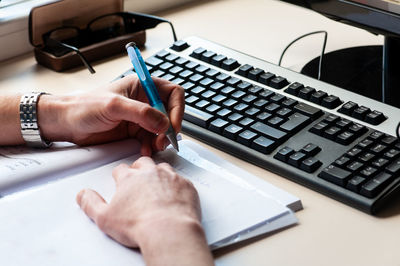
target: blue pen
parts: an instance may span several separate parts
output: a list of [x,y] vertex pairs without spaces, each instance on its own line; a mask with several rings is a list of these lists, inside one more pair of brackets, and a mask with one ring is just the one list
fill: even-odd
[[[152,79],[139,50],[134,42],[130,42],[125,46],[129,57],[139,78],[139,79],[149,101],[150,105],[163,113],[169,117],[162,102],[157,89]],[[178,143],[176,138],[176,134],[170,122],[169,128],[166,133],[165,133],[168,139],[174,148],[179,151]]]

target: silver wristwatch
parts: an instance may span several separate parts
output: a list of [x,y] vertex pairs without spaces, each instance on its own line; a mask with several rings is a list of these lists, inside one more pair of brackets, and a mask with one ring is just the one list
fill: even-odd
[[33,92],[22,95],[20,102],[20,118],[21,130],[22,136],[28,146],[38,148],[46,148],[50,147],[52,143],[45,140],[41,138],[40,130],[38,125],[37,110],[37,104],[40,96],[48,93],[40,92]]

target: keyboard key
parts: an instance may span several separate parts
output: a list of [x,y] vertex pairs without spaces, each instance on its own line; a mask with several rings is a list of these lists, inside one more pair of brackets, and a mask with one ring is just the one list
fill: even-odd
[[247,77],[252,80],[257,81],[260,76],[260,75],[264,73],[264,70],[263,70],[259,68],[255,68],[255,69],[250,70]]
[[366,180],[366,178],[358,175],[356,176],[355,176],[349,180],[346,187],[351,190],[355,192],[358,192],[360,190],[361,186]]
[[192,105],[200,99],[196,96],[192,95],[193,96],[190,96],[185,99],[185,103],[189,105]]
[[270,72],[264,73],[263,72],[259,75],[258,79],[258,83],[259,82],[265,85],[269,85],[272,79],[276,77],[276,75]]
[[191,61],[188,62],[183,66],[187,69],[192,71],[196,71],[195,70],[199,65],[198,63]]
[[251,126],[251,130],[252,129],[257,132],[258,132],[263,135],[274,140],[282,141],[287,137],[287,133],[278,129],[276,129],[272,127],[260,122],[257,122]]
[[191,53],[190,57],[191,56],[195,58],[200,59],[203,53],[207,51],[205,50],[207,49],[200,47],[196,49]]
[[161,59],[163,59],[170,54],[170,53],[165,50],[163,50],[159,52],[156,54],[156,58],[157,57]]
[[348,145],[354,141],[356,137],[357,136],[353,133],[346,131],[341,133],[337,136],[336,141],[337,142],[343,145]]
[[227,57],[223,55],[220,54],[215,56],[211,59],[211,64],[215,66],[220,67],[223,61],[227,59]]
[[370,108],[363,106],[361,106],[357,108],[353,111],[352,116],[353,117],[360,120],[363,120],[366,115],[371,112]]
[[269,82],[269,86],[276,89],[281,89],[287,85],[289,84],[289,83],[286,78],[279,76],[278,76],[274,78]]
[[246,65],[242,65],[235,73],[242,76],[247,77],[249,71],[253,69],[254,69],[254,67],[248,64],[244,64]]
[[322,164],[322,162],[317,159],[313,157],[311,157],[304,159],[301,163],[300,168],[305,171],[309,173],[312,173],[316,171]]
[[221,67],[226,70],[229,71],[233,70],[240,66],[240,65],[237,60],[230,58],[231,59],[227,59],[222,62]]
[[305,145],[300,151],[308,155],[309,156],[314,156],[320,152],[321,150],[322,149],[318,146],[312,143],[308,143],[310,144]]
[[158,67],[159,66],[164,63],[164,61],[154,56],[153,56],[149,58],[145,61],[147,65],[149,65],[154,68]]
[[305,115],[309,117],[313,120],[314,120],[318,118],[323,115],[323,112],[319,109],[312,106],[308,105],[304,103],[299,103],[294,107],[294,111],[296,111]]
[[243,115],[238,113],[235,113],[231,114],[228,118],[228,120],[232,122],[236,122],[242,119],[243,117]]
[[310,101],[315,103],[317,104],[321,104],[323,98],[324,98],[329,95],[325,92],[320,90],[315,92],[311,95],[310,100]]
[[346,170],[344,170],[334,165],[329,165],[328,167],[324,168],[318,176],[328,181],[336,184],[340,186],[345,186],[347,181],[350,177],[351,176],[351,172]]
[[229,138],[235,140],[237,136],[243,129],[242,127],[232,124],[224,128],[223,135]]
[[209,63],[211,62],[211,58],[213,58],[216,54],[215,52],[211,51],[207,51],[201,54],[201,58],[200,58],[201,60],[206,62]]
[[310,99],[312,94],[316,92],[316,89],[308,86],[303,88],[299,91],[297,96],[303,99],[308,100]]
[[205,100],[201,100],[195,104],[195,107],[199,109],[205,109],[209,104],[210,106],[210,102]]
[[221,106],[215,104],[211,104],[213,105],[208,106],[205,111],[210,113],[213,114],[217,112],[217,111],[221,109]]
[[375,197],[390,181],[392,177],[390,174],[386,173],[381,173],[374,178],[363,185],[360,191],[360,194],[370,198]]
[[304,85],[300,83],[296,82],[294,83],[292,83],[286,90],[285,88],[285,92],[286,92],[292,95],[296,96],[298,95],[300,90],[305,87],[304,86]]
[[338,112],[351,116],[353,112],[357,107],[358,109],[358,104],[354,102],[350,101],[348,102],[346,102],[338,111]]
[[320,122],[316,124],[310,129],[310,133],[311,132],[320,136],[322,136],[326,129],[328,128],[329,124],[328,124],[324,122]]
[[251,147],[258,151],[262,153],[267,154],[271,153],[275,148],[275,141],[272,140],[262,136],[256,138],[251,145]]
[[382,122],[387,119],[383,114],[384,113],[375,110],[367,114],[364,120],[364,121],[373,125],[378,125]]
[[246,130],[244,131],[238,135],[237,140],[238,142],[247,146],[249,146],[252,142],[253,139],[257,137],[257,134],[255,132],[248,130]]
[[209,126],[209,129],[212,131],[217,132],[215,133],[221,134],[225,126],[228,125],[228,122],[222,119],[218,118],[217,119],[211,122]]
[[243,126],[243,127],[247,127],[253,123],[254,121],[254,120],[248,117],[243,118],[245,119],[240,120],[239,124]]
[[298,167],[300,167],[301,164],[304,159],[306,159],[307,155],[301,152],[296,152],[289,156],[288,163],[293,166]]
[[174,54],[169,54],[166,58],[165,56],[165,60],[172,62],[173,62],[179,58],[179,56]]
[[175,42],[174,43],[170,48],[174,50],[179,52],[184,50],[189,47],[189,44],[186,42],[182,40],[179,40]]
[[188,105],[185,106],[184,119],[192,123],[202,127],[205,128],[209,125],[208,124],[214,116],[201,110],[195,108]]
[[275,155],[274,158],[275,158],[281,161],[286,162],[289,160],[290,154],[291,156],[294,152],[295,151],[291,148],[287,146],[284,146],[286,147],[280,149]]
[[175,60],[175,63],[181,66],[183,66],[189,62],[189,60],[185,58],[181,57],[179,57],[179,58]]
[[339,106],[342,102],[339,97],[332,95],[331,95],[322,99],[321,105],[327,108],[332,109],[333,109]]
[[288,117],[288,121],[287,121],[280,126],[280,130],[281,129],[285,131],[290,133],[288,134],[293,134],[299,131],[306,126],[311,122],[311,119],[308,117],[302,114],[298,113],[295,113]]

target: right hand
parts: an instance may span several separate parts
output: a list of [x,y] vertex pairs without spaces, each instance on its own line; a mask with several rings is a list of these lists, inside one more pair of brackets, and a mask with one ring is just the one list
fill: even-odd
[[114,169],[113,174],[116,184],[116,191],[114,196],[109,204],[95,191],[86,189],[81,191],[77,196],[77,201],[82,209],[99,227],[102,231],[124,245],[131,247],[140,247],[143,241],[154,233],[155,228],[159,228],[164,231],[171,226],[182,226],[187,223],[196,225],[200,227],[200,208],[198,194],[191,182],[183,178],[176,174],[171,166],[165,163],[156,165],[150,157],[142,157],[130,166],[124,164],[120,165]]

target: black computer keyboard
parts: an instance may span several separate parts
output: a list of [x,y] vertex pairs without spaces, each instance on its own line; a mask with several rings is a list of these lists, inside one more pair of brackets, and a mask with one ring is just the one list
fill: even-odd
[[[400,113],[399,109],[325,83],[197,37],[191,37],[177,42],[146,60],[151,74],[171,81],[182,86],[185,90],[185,111],[182,131],[235,156],[283,176],[365,212],[373,214],[390,202],[391,197],[398,193],[400,181],[400,143],[394,135]],[[132,69],[120,77],[134,73]]]

